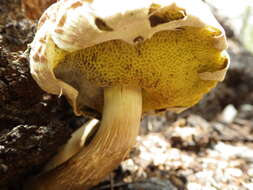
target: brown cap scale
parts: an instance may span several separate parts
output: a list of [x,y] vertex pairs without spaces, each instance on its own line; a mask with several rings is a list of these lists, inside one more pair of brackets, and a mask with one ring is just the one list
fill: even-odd
[[33,20],[36,20],[40,18],[43,13],[49,6],[57,1],[58,0],[22,0],[22,6],[25,12],[25,15],[29,18]]

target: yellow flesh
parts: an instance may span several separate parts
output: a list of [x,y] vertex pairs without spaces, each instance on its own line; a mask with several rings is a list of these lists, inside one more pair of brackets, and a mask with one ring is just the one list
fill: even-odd
[[151,38],[142,43],[134,46],[120,40],[115,40],[102,43],[70,54],[66,54],[64,58],[57,64],[68,68],[77,70],[82,75],[93,84],[98,87],[117,86],[128,86],[141,87],[143,90],[143,110],[146,111],[154,109],[160,109],[174,107],[188,107],[193,105],[198,102],[201,97],[216,85],[217,81],[204,81],[199,78],[198,73],[209,71],[216,71],[225,67],[227,63],[227,59],[219,50],[215,48],[217,41],[214,36],[220,36],[220,31],[214,29],[209,27],[204,28],[184,27],[174,31],[164,31],[157,33]]

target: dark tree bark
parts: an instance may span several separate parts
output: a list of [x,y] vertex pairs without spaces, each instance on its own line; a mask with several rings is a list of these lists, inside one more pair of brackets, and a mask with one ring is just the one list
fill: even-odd
[[80,119],[75,117],[67,103],[63,98],[49,95],[42,91],[31,77],[29,69],[29,63],[27,58],[27,54],[24,53],[32,39],[35,29],[35,25],[24,17],[20,7],[20,1],[6,0],[0,2],[0,188],[11,181],[11,185],[18,184],[13,182],[19,179],[29,173],[34,172],[57,152],[57,149],[67,141]]

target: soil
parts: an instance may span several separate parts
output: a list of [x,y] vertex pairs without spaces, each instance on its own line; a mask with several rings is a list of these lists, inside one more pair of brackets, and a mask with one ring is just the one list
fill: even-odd
[[[161,116],[151,116],[143,118],[142,125],[136,146],[126,160],[106,179],[92,190],[149,190],[218,189],[229,190],[233,189],[248,190],[253,189],[253,66],[253,55],[246,51],[224,20],[219,18],[229,36],[229,53],[231,57],[231,66],[225,81],[210,93],[196,106],[178,115],[168,112]],[[25,17],[22,9],[20,0],[3,0],[0,5],[0,136],[0,188],[13,189],[22,189],[22,183],[31,175],[38,173],[44,165],[70,137],[72,132],[89,118],[76,117],[64,97],[53,96],[42,91],[33,80],[29,71],[29,62],[27,58],[29,53],[29,44],[32,40],[37,23]]]

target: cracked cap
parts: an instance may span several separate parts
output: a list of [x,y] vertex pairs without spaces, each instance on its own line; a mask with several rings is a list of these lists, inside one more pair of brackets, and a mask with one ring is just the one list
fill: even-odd
[[179,112],[197,103],[202,97],[206,93],[224,78],[227,69],[229,65],[229,57],[226,52],[227,45],[224,31],[205,4],[198,0],[187,1],[183,0],[130,0],[126,1],[108,0],[62,0],[50,6],[40,19],[37,32],[32,45],[30,59],[32,75],[41,87],[47,92],[59,95],[65,95],[77,114],[96,112],[101,112],[103,104],[103,88],[113,86],[124,86],[139,87],[143,89],[143,111],[148,112],[153,110],[160,111],[170,110]]

